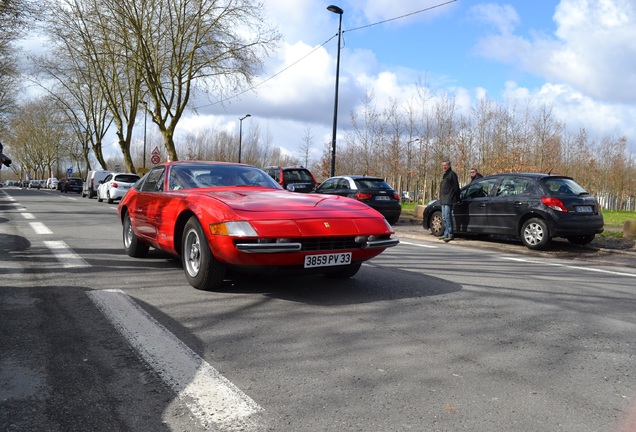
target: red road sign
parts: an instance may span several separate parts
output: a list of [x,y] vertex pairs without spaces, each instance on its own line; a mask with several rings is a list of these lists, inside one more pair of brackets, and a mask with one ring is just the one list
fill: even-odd
[[152,155],[151,158],[151,163],[156,165],[160,163],[160,156],[158,155]]

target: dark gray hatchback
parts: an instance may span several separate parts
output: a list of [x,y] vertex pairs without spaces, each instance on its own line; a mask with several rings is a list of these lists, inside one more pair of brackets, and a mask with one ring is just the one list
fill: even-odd
[[[510,173],[487,176],[473,182],[461,189],[459,204],[453,205],[454,233],[468,233],[512,236],[520,238],[523,244],[530,249],[544,249],[554,237],[563,237],[576,244],[586,244],[592,241],[596,234],[603,232],[604,221],[596,199],[570,177],[532,173]],[[424,212],[423,227],[430,230],[433,235],[439,236],[443,235],[443,226],[440,203],[436,200],[428,204]]]
[[338,195],[355,199],[366,204],[376,210],[384,216],[388,223],[393,225],[398,222],[402,209],[400,196],[383,178],[358,175],[352,175],[348,176],[340,176],[332,177],[326,180],[316,188],[315,193]]

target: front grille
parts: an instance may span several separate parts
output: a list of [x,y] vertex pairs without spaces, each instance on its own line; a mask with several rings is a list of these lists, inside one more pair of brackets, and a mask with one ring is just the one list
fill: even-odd
[[[355,242],[355,237],[334,237],[332,238],[324,237],[318,238],[295,238],[289,239],[289,243],[299,243],[302,245],[301,250],[305,252],[324,251],[335,251],[342,250],[361,249],[363,245]],[[235,239],[235,243],[247,244],[248,243],[258,243],[258,240]]]
[[363,246],[355,241],[355,237],[336,237],[334,238],[318,238],[300,239],[299,241],[302,245],[302,251],[321,251],[336,250],[359,249]]

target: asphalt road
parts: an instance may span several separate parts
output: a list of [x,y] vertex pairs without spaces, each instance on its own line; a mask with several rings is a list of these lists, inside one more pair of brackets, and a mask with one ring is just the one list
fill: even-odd
[[186,283],[179,261],[153,250],[145,260],[125,256],[115,206],[53,191],[0,189],[0,430],[13,431],[347,431],[633,431],[636,406],[636,269],[622,263],[553,254],[531,254],[515,244],[476,247],[477,243],[466,239],[446,244],[420,234],[402,232],[402,243],[371,261],[350,281],[334,281],[321,278],[243,278],[214,293],[196,291]]

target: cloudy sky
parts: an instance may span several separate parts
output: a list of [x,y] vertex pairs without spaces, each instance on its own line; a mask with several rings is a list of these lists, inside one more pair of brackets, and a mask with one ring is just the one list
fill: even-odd
[[258,126],[260,132],[269,134],[274,143],[296,157],[309,127],[313,136],[314,158],[319,157],[325,143],[331,142],[337,47],[338,15],[326,10],[333,3],[344,10],[340,76],[339,136],[347,129],[349,114],[360,102],[366,89],[375,93],[375,103],[391,99],[405,99],[412,93],[417,82],[423,80],[432,90],[456,95],[465,108],[484,96],[497,100],[526,97],[552,104],[555,113],[573,132],[584,126],[591,137],[626,136],[632,152],[636,153],[636,4],[633,0],[518,0],[481,2],[476,0],[263,0],[269,21],[283,34],[283,40],[254,83],[265,82],[254,89],[220,105],[203,98],[196,101],[198,115],[189,115],[180,122],[179,133],[196,131],[203,128],[225,129],[238,135],[239,117],[251,114],[243,123],[244,138],[251,127]]
[[[241,95],[222,106],[203,101],[198,115],[184,121],[182,130],[195,130],[201,127],[225,127],[230,131],[238,129],[238,118],[248,113],[253,116],[243,122],[244,137],[251,121],[270,134],[275,144],[295,155],[309,127],[313,137],[316,157],[331,139],[337,47],[337,37],[324,44],[338,32],[338,15],[326,10],[333,3],[344,10],[340,77],[339,134],[348,127],[348,115],[359,104],[366,89],[373,91],[377,101],[409,96],[418,80],[424,80],[431,89],[456,95],[469,106],[484,95],[496,100],[513,97],[529,97],[552,104],[555,113],[574,131],[584,126],[592,137],[626,136],[634,153],[636,136],[636,6],[634,0],[518,0],[483,2],[475,0],[410,0],[406,1],[386,0],[264,0],[269,18],[285,37],[279,48],[268,61],[259,82],[270,79],[252,92]],[[382,24],[368,25],[403,16]]]

